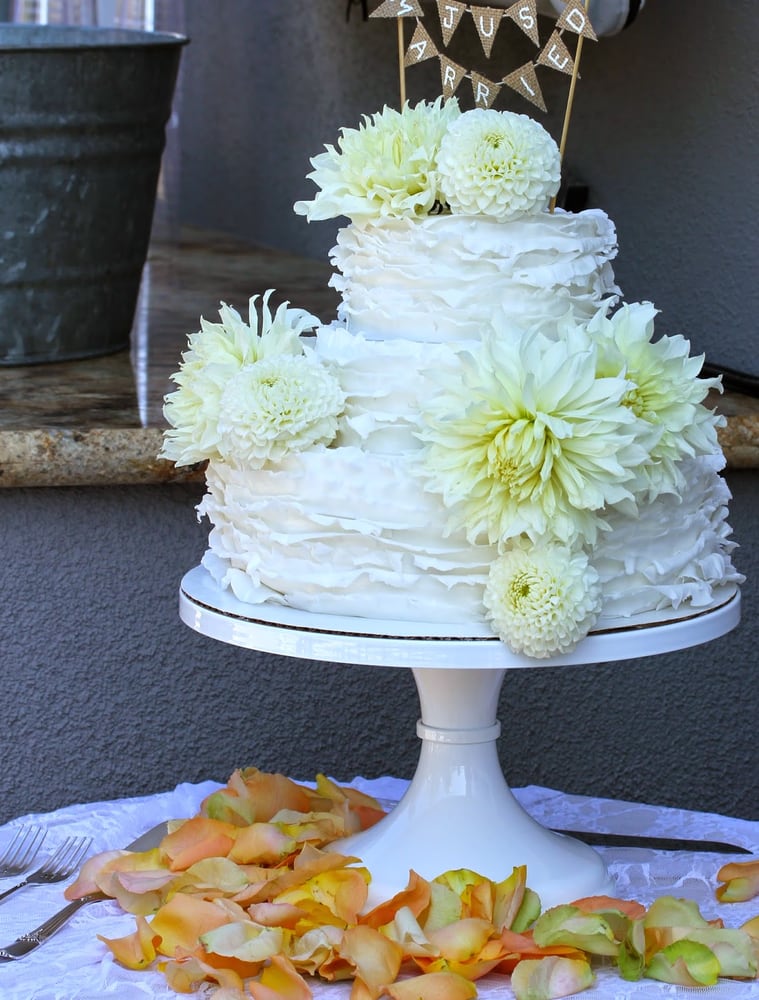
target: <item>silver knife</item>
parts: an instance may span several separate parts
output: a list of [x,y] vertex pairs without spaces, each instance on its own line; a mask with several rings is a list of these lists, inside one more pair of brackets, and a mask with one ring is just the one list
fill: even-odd
[[[33,930],[20,936],[16,941],[0,949],[0,962],[12,961],[23,957],[47,940],[69,920],[73,914],[88,903],[104,900],[108,898],[104,893],[96,892],[81,897],[69,903],[42,924]],[[162,822],[143,834],[127,846],[125,850],[135,852],[142,852],[158,846],[167,832],[167,822]]]
[[625,834],[555,828],[554,832],[573,837],[586,843],[595,846],[645,848],[653,850],[670,851],[686,851],[697,853],[752,854],[751,850],[738,845],[712,840],[697,840],[663,836]]

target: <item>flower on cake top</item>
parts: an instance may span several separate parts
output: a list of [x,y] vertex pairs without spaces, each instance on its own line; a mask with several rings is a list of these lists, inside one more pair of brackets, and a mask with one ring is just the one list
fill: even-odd
[[478,108],[463,115],[449,126],[442,140],[438,160],[439,183],[444,196],[453,214],[484,215],[503,220],[545,210],[559,188],[561,169],[559,150],[549,133],[537,122],[525,115]]
[[610,375],[622,374],[632,384],[622,400],[637,417],[657,431],[657,442],[651,449],[650,460],[641,470],[641,490],[647,491],[650,499],[664,492],[679,492],[685,482],[677,464],[684,458],[715,453],[718,449],[717,428],[726,422],[702,404],[711,389],[721,390],[720,378],[698,378],[704,358],[689,356],[690,344],[681,336],[662,336],[654,342],[654,319],[658,310],[649,302],[625,304],[610,317],[602,310],[589,325],[589,330],[599,347],[599,373]]
[[333,441],[345,398],[338,381],[301,343],[300,334],[319,325],[318,318],[282,303],[273,315],[269,307],[272,289],[263,294],[259,332],[258,295],[249,300],[249,323],[245,323],[236,310],[222,303],[219,324],[201,319],[201,330],[188,338],[189,349],[182,356],[181,370],[172,377],[179,388],[165,397],[164,414],[170,427],[166,432],[161,456],[180,466],[215,458],[259,468],[266,462],[279,460],[290,452]]
[[552,541],[531,543],[519,538],[491,564],[484,594],[484,603],[488,619],[496,633],[515,652],[538,658],[570,652],[594,625],[601,610],[602,600],[598,573],[591,565],[585,553]]
[[357,223],[379,218],[412,217],[428,214],[434,208],[438,195],[436,160],[441,140],[449,124],[461,114],[456,100],[443,101],[440,97],[433,103],[421,102],[413,107],[405,103],[400,112],[387,107],[370,118],[365,117],[358,129],[343,128],[337,149],[331,145],[310,161],[314,169],[308,176],[320,189],[313,201],[298,201],[294,207],[295,213],[307,216],[309,222],[345,216]]
[[461,378],[441,377],[441,389],[424,408],[419,436],[425,444],[421,472],[431,490],[440,494],[449,511],[448,530],[464,529],[469,540],[500,544],[523,533],[533,539],[551,535],[563,543],[594,543],[606,505],[632,500],[638,467],[648,460],[649,431],[623,401],[631,385],[622,374],[598,378],[596,372],[598,348],[584,328],[568,324],[560,340],[551,340],[540,329],[511,337],[507,329],[486,337],[464,362]]

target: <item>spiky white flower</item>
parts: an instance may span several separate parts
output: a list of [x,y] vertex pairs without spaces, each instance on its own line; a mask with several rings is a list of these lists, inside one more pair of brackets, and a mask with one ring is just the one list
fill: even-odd
[[585,553],[554,542],[529,543],[520,539],[491,564],[484,594],[484,602],[488,618],[499,637],[515,652],[538,658],[544,658],[571,651],[593,626],[601,610],[602,601],[599,577]]
[[314,169],[308,176],[320,189],[313,201],[299,201],[293,206],[296,213],[307,217],[309,221],[346,217],[357,223],[379,218],[415,217],[428,214],[438,198],[437,157],[441,140],[450,122],[461,114],[456,99],[443,102],[440,97],[433,103],[419,102],[415,107],[405,104],[400,112],[387,107],[370,118],[365,117],[358,129],[343,128],[337,149],[331,145],[310,161]]
[[641,468],[637,489],[646,492],[650,500],[665,492],[679,493],[685,482],[678,465],[683,458],[718,453],[717,428],[726,422],[702,403],[711,389],[722,390],[719,378],[698,378],[704,358],[689,356],[690,345],[683,336],[663,336],[654,341],[654,321],[658,311],[650,302],[625,304],[609,318],[603,310],[590,322],[589,331],[599,347],[599,373],[605,375],[623,375],[631,384],[622,401],[638,418],[657,431],[657,442],[651,449],[650,462]]
[[451,124],[442,140],[438,160],[441,190],[454,214],[482,214],[504,220],[547,209],[550,198],[559,190],[561,165],[558,147],[547,131],[537,122],[525,115],[478,108],[464,114]]
[[168,459],[180,466],[195,463],[219,456],[219,417],[221,397],[230,380],[244,368],[264,359],[284,355],[296,357],[304,353],[299,334],[319,326],[319,319],[302,310],[289,308],[289,303],[282,303],[273,315],[268,305],[273,290],[267,290],[262,299],[259,331],[258,295],[249,299],[249,322],[245,322],[234,308],[222,303],[219,324],[201,319],[201,330],[188,337],[188,350],[183,353],[180,370],[171,377],[179,388],[166,396],[163,412],[170,427],[166,432],[160,457]]
[[304,450],[316,444],[330,444],[337,431],[337,418],[345,405],[345,397],[335,376],[310,354],[301,356],[283,355],[270,357],[244,367],[229,380],[220,397],[218,424],[218,451],[223,459],[238,467],[260,468],[267,462],[277,462],[289,453]]
[[505,332],[487,336],[465,364],[460,377],[443,380],[441,392],[424,408],[420,439],[426,443],[422,473],[426,475],[428,488],[440,494],[449,510],[448,530],[464,529],[470,541],[486,539],[495,544],[524,533],[535,539],[550,533],[563,542],[594,541],[606,505],[632,499],[630,488],[640,464],[649,460],[645,440],[640,438],[643,425],[623,402],[630,385],[623,376],[596,377],[597,349],[581,326],[564,329],[562,340],[552,341],[537,329],[515,338]]

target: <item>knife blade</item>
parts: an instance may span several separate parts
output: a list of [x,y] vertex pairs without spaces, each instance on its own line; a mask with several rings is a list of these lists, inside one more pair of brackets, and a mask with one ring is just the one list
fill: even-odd
[[572,837],[593,846],[640,848],[665,851],[684,851],[700,853],[753,854],[751,850],[738,845],[712,840],[698,840],[665,836],[625,834],[555,828],[554,832]]
[[[11,961],[24,957],[55,934],[79,909],[90,903],[104,900],[108,898],[104,893],[94,892],[81,897],[69,903],[35,929],[22,935],[10,944],[0,949],[0,962]],[[130,843],[124,850],[138,853],[157,847],[167,832],[167,822],[164,821],[150,829]]]

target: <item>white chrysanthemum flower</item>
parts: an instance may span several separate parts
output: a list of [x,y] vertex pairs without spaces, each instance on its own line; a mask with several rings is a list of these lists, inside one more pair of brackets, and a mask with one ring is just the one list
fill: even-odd
[[454,214],[485,215],[504,220],[545,210],[559,188],[561,167],[558,147],[547,131],[537,122],[525,115],[478,108],[467,112],[452,123],[442,141],[438,161],[441,191]]
[[282,356],[297,356],[303,353],[300,334],[319,325],[319,319],[302,310],[289,308],[289,303],[280,304],[273,316],[268,305],[273,290],[267,290],[261,302],[260,331],[257,307],[259,296],[253,296],[249,301],[249,322],[245,323],[238,312],[224,303],[220,310],[221,323],[212,323],[201,318],[201,330],[188,337],[188,350],[183,353],[180,370],[171,378],[179,388],[166,396],[163,412],[170,427],[166,432],[160,457],[168,459],[180,466],[218,457],[219,431],[218,427],[220,400],[228,383],[240,370],[265,358]]
[[499,637],[515,652],[538,658],[569,652],[585,637],[596,621],[602,606],[601,588],[598,575],[583,552],[550,542],[534,545],[518,542],[491,565],[484,595],[484,602],[488,618]]
[[366,117],[358,129],[342,129],[337,149],[331,145],[310,161],[314,169],[308,176],[321,189],[312,201],[299,201],[293,206],[296,213],[307,217],[309,221],[346,217],[358,223],[380,218],[414,217],[429,214],[439,196],[436,161],[441,140],[450,122],[461,114],[456,99],[444,102],[439,98],[433,103],[420,102],[415,107],[405,104],[400,112],[387,107],[370,118]]
[[601,311],[588,327],[599,346],[599,375],[624,375],[631,385],[622,402],[640,419],[657,431],[658,440],[651,450],[651,461],[641,468],[638,489],[647,492],[650,499],[664,492],[679,492],[685,483],[677,464],[684,458],[712,454],[718,451],[717,428],[726,421],[702,404],[711,389],[721,389],[720,378],[698,378],[704,358],[689,356],[690,344],[681,336],[663,336],[653,342],[654,319],[658,311],[651,303],[632,303],[621,308],[609,318]]
[[291,452],[304,450],[316,444],[330,444],[337,431],[337,418],[344,408],[345,397],[335,376],[311,355],[303,356],[280,355],[264,359],[237,372],[224,387],[219,403],[218,430],[218,451],[223,459],[233,465],[260,468],[268,461],[275,463]]
[[622,376],[596,378],[596,348],[582,327],[566,328],[560,341],[551,341],[537,329],[515,339],[506,331],[487,337],[464,366],[461,377],[442,380],[442,391],[427,404],[419,437],[427,444],[420,473],[427,476],[428,488],[440,494],[449,510],[448,530],[464,529],[471,542],[487,538],[493,545],[524,533],[533,538],[549,534],[566,543],[577,539],[593,543],[606,505],[633,499],[630,489],[639,465],[649,458],[640,434],[644,426],[622,402],[630,385]]

